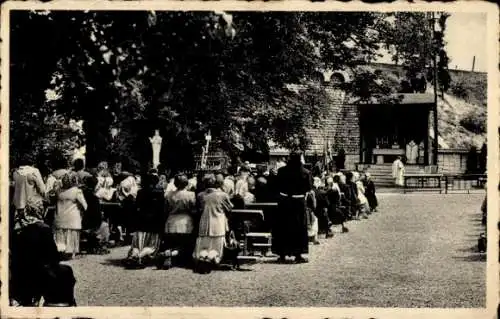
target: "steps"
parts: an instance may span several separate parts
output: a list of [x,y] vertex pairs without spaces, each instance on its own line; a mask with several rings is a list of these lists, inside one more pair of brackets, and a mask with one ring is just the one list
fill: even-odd
[[[376,187],[394,187],[394,181],[392,177],[392,166],[391,162],[386,164],[376,164],[364,165],[364,171],[370,173],[373,181]],[[422,165],[405,165],[405,173],[410,174],[415,174],[423,172],[424,166]]]

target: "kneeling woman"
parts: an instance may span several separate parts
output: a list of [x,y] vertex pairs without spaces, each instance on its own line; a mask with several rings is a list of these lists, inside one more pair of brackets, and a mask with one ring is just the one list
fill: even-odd
[[158,259],[159,263],[159,268],[169,268],[172,263],[173,257],[179,257],[178,259],[181,263],[185,264],[189,262],[191,258],[194,244],[193,231],[193,218],[196,211],[196,197],[194,192],[187,190],[189,183],[187,176],[183,174],[179,174],[174,179],[174,183],[176,190],[167,194],[166,199],[166,210],[168,213],[168,217],[165,228],[165,234],[161,249],[160,255]]
[[148,175],[143,182],[143,188],[138,192],[135,213],[132,219],[131,223],[135,229],[133,233],[132,244],[128,256],[129,261],[132,261],[134,265],[141,268],[145,266],[146,262],[154,257],[158,250],[160,245],[160,236],[163,232],[165,223],[164,212],[164,195],[163,190],[155,188],[159,180],[158,176],[154,175]]
[[213,267],[220,263],[222,258],[225,245],[225,235],[229,231],[227,215],[231,212],[232,206],[229,195],[217,188],[216,178],[213,174],[205,175],[204,184],[208,189],[198,194],[198,200],[199,208],[201,212],[201,216],[199,224],[198,237],[196,241],[195,249],[193,255],[195,263],[194,271],[202,273],[207,273],[211,271]]

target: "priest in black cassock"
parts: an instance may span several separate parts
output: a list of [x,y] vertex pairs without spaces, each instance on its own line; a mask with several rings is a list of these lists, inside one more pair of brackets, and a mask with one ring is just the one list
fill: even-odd
[[309,244],[307,228],[308,222],[308,216],[306,212],[305,194],[312,190],[312,180],[311,173],[303,167],[301,160],[302,154],[299,152],[293,152],[290,156],[287,165],[279,169],[277,179],[277,187],[279,192],[278,209],[274,220],[272,233],[273,243],[272,248],[273,252],[279,256],[279,261],[284,263],[286,256],[294,256],[297,263],[303,263],[308,261],[301,255],[308,254],[308,248]]

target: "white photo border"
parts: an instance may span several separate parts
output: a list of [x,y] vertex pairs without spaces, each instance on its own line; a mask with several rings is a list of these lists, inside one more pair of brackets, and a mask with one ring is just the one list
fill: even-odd
[[[499,304],[499,265],[497,258],[499,251],[497,243],[499,236],[497,225],[499,209],[499,166],[500,162],[499,141],[500,110],[498,106],[499,102],[499,8],[492,3],[476,1],[445,3],[403,3],[377,4],[333,2],[283,1],[276,2],[214,1],[69,1],[61,0],[45,3],[30,1],[12,1],[3,3],[1,9],[1,91],[0,186],[1,229],[0,234],[1,247],[0,264],[1,275],[0,314],[2,318],[58,318],[75,317],[98,318],[263,318],[434,318],[494,318]],[[488,220],[487,275],[486,279],[487,289],[486,308],[469,309],[415,308],[281,308],[171,307],[88,307],[62,308],[15,308],[9,306],[8,293],[8,202],[9,130],[9,50],[10,14],[11,10],[124,10],[166,11],[170,10],[187,11],[219,11],[223,10],[238,11],[377,11],[381,12],[398,11],[438,11],[461,12],[481,12],[487,14],[488,90],[488,121],[487,125],[488,157],[487,167],[488,211],[491,216]]]

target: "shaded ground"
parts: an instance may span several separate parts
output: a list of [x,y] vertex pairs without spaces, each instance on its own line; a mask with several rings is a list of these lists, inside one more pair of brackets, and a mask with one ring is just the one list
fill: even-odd
[[248,271],[219,271],[206,275],[200,275],[186,269],[174,269],[162,271],[152,269],[136,270],[126,270],[119,266],[119,260],[126,255],[127,248],[114,249],[108,256],[85,256],[70,262],[74,269],[78,281],[76,291],[79,306],[290,306],[427,307],[485,307],[486,262],[474,251],[478,234],[482,231],[479,210],[484,194],[450,194],[446,195],[417,193],[413,194],[380,194],[380,212],[369,219],[349,224],[350,232],[346,234],[336,234],[335,238],[322,241],[321,245],[311,247],[310,263],[299,265],[282,265],[269,262],[243,266]]

